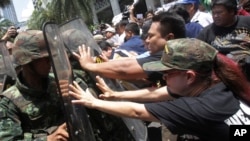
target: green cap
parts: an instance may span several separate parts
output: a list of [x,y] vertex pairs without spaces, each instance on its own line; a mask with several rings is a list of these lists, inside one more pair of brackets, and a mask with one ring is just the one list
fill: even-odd
[[23,65],[33,61],[33,60],[49,56],[48,53],[46,46],[45,40],[44,39],[43,32],[39,30],[27,30],[29,31],[20,32],[16,38],[15,39],[14,43],[15,47],[12,52],[16,62],[19,65]]
[[184,70],[195,70],[201,72],[207,72],[212,70],[213,62],[214,59],[217,53],[217,50],[208,44],[202,41],[197,39],[184,38],[182,39],[176,39],[167,41],[165,48],[162,55],[161,61],[156,61],[143,64],[143,69],[147,71],[164,71],[173,69]]

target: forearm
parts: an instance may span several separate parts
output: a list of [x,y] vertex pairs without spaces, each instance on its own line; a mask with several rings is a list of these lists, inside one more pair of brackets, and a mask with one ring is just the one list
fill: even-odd
[[138,90],[128,91],[115,92],[111,95],[115,98],[113,99],[122,100],[132,101],[143,102],[155,102],[171,100],[173,99],[168,93],[166,89],[166,86],[159,88],[147,88]]
[[130,59],[118,60],[106,62],[95,64],[97,63],[93,63],[89,64],[83,68],[85,68],[89,71],[97,74],[103,77],[117,79],[125,79],[123,80],[135,79],[146,78],[147,76],[147,75],[143,70],[141,67],[134,58],[132,60],[132,58]]
[[135,118],[150,121],[158,121],[155,117],[150,114],[145,108],[143,104],[136,103],[132,102],[128,102],[112,101],[107,101],[96,99],[94,103],[93,104],[93,108],[101,111],[107,113],[117,116],[124,117]]

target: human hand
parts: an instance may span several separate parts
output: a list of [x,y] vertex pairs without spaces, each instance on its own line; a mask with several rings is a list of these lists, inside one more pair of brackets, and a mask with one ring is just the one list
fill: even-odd
[[7,31],[3,37],[2,36],[2,40],[7,40],[11,38],[15,38],[17,34],[17,30],[15,26],[10,26],[12,27],[9,27]]
[[73,52],[74,57],[78,60],[80,64],[83,69],[88,69],[88,65],[89,65],[95,62],[91,55],[91,51],[90,47],[87,47],[84,45],[78,47],[79,54],[78,54],[75,52]]
[[98,56],[105,62],[108,62],[109,60],[109,58],[103,53]]
[[104,80],[100,76],[96,76],[96,80],[97,82],[96,84],[98,87],[103,93],[104,94],[100,94],[99,97],[99,98],[109,100],[113,100],[114,98],[114,91],[108,87]]
[[87,88],[85,92],[74,80],[73,85],[71,83],[69,86],[69,90],[70,88],[69,94],[77,100],[72,100],[72,103],[79,104],[81,104],[90,108],[93,108],[93,106],[97,99],[90,93],[88,89]]
[[69,137],[69,135],[67,131],[67,127],[65,122],[64,124],[60,125],[57,129],[56,131],[51,134],[47,136],[47,141],[68,141]]

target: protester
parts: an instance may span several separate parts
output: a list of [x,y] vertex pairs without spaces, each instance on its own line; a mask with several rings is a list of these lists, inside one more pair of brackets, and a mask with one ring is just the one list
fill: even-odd
[[145,42],[147,46],[150,53],[150,56],[143,58],[138,59],[134,58],[130,58],[121,60],[115,60],[96,64],[92,59],[89,49],[83,46],[79,48],[80,54],[74,54],[79,61],[83,69],[90,71],[105,77],[117,79],[139,79],[146,78],[151,81],[153,85],[160,81],[164,83],[162,80],[162,74],[160,73],[145,72],[142,68],[142,63],[150,61],[159,60],[166,41],[176,38],[181,38],[185,37],[185,27],[183,19],[179,16],[175,14],[166,12],[159,15],[154,16],[152,19],[152,24],[148,32],[147,38]]
[[[247,58],[249,58],[249,55],[244,55],[246,50],[249,50],[250,42],[250,17],[248,16],[238,16],[237,13],[237,0],[217,0],[212,2],[212,13],[214,21],[214,23],[210,25],[203,29],[197,37],[197,38],[206,42],[214,47],[221,53],[227,55],[231,58],[236,60],[238,62],[242,62],[242,66],[243,70],[250,81],[249,67],[250,63]],[[241,58],[243,57],[241,56],[247,56],[245,57]],[[242,53],[238,52],[241,51]]]
[[213,22],[213,20],[211,14],[206,12],[199,11],[199,4],[200,4],[199,0],[178,0],[177,3],[178,4],[180,4],[184,6],[188,12],[190,16],[190,22],[196,22],[203,26],[204,27],[205,27]]
[[[148,103],[144,104],[131,102],[111,101],[106,101],[98,99],[88,92],[84,92],[75,82],[74,85],[70,85],[70,95],[74,96],[77,100],[72,100],[72,103],[82,105],[118,116],[128,117],[151,121],[160,121],[166,125],[172,132],[178,134],[180,139],[187,140],[191,139],[213,141],[221,140],[225,141],[229,140],[229,126],[233,124],[236,117],[240,122],[236,124],[250,124],[243,118],[249,118],[250,115],[246,114],[238,116],[237,112],[245,112],[250,108],[245,106],[250,104],[249,83],[241,72],[240,69],[235,62],[223,55],[217,53],[218,51],[208,44],[202,41],[195,39],[178,39],[167,41],[161,61],[150,62],[143,65],[144,69],[154,71],[164,71],[164,77],[168,85],[167,89],[169,93],[180,96],[181,97],[175,100],[155,103]],[[211,74],[213,70],[224,83],[213,84],[211,80]]]
[[[217,0],[212,2],[212,14],[214,22],[203,30],[197,38],[202,40],[210,44],[218,49],[219,49],[219,51],[223,53],[227,53],[228,52],[226,49],[230,43],[231,44],[232,44],[234,39],[238,37],[239,39],[246,37],[249,32],[250,28],[250,17],[246,16],[237,16],[237,0]],[[243,34],[245,34],[245,36],[243,37],[239,37]],[[225,48],[225,51],[222,49]]]
[[117,31],[118,40],[120,42],[118,42],[120,46],[123,42],[124,44],[126,34],[125,33],[125,28],[128,23],[126,20],[123,20],[121,21],[115,25],[116,33]]
[[120,45],[118,49],[126,50],[127,51],[136,56],[137,55],[139,55],[147,51],[146,50],[144,47],[144,44],[142,39],[140,37],[140,29],[138,25],[136,24],[138,23],[128,23],[125,28],[125,32],[126,36],[125,37],[126,41],[122,44]]
[[102,50],[101,58],[105,61],[109,61],[108,60],[113,58],[114,53],[114,49],[112,49],[112,46],[106,41],[100,41],[98,44]]
[[117,47],[121,44],[119,44],[118,36],[116,36],[116,32],[115,28],[111,27],[108,27],[105,31],[105,35],[106,41],[112,45],[113,47]]
[[67,131],[64,117],[62,109],[62,104],[59,97],[54,79],[49,74],[51,66],[42,31],[36,30],[31,30],[19,33],[14,42],[15,48],[13,48],[12,52],[16,62],[22,68],[18,74],[18,79],[16,80],[16,84],[9,88],[0,95],[0,140],[44,140],[51,141],[60,140],[67,141],[69,136]]
[[190,22],[190,18],[189,14],[185,8],[183,6],[179,5],[175,5],[171,7],[170,7],[168,11],[171,12],[175,12],[182,17],[183,17],[183,18],[185,22],[186,32],[186,36],[190,38],[195,38],[197,35],[198,37],[198,35],[203,28],[199,23],[195,22]]

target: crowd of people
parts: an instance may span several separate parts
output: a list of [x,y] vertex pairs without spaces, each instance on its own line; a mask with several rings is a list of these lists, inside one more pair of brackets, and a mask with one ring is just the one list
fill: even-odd
[[[134,5],[129,6],[129,19],[123,19],[114,25],[110,24],[101,24],[99,30],[93,33],[93,37],[103,52],[98,57],[103,61],[97,63],[96,59],[91,52],[91,48],[81,44],[77,50],[71,54],[80,65],[80,69],[96,74],[96,84],[102,92],[98,97],[83,88],[75,81],[69,85],[69,95],[73,97],[72,103],[120,117],[126,117],[139,119],[145,122],[149,132],[148,141],[178,141],[194,141],[198,140],[213,141],[230,140],[230,125],[250,125],[250,21],[249,6],[250,0],[212,0],[211,11],[202,9],[202,3],[198,0],[178,0],[172,2],[170,7],[160,12],[148,11],[143,16],[134,14]],[[58,95],[58,87],[51,73],[51,61],[47,50],[43,32],[39,30],[29,30],[18,33],[12,25],[1,39],[5,42],[10,54],[14,59],[14,65],[17,71],[17,78],[15,83],[0,94],[0,140],[7,140],[66,141],[70,139],[63,113],[62,103]],[[122,91],[112,90],[105,81],[106,78],[123,81],[135,86],[136,90],[128,88]],[[160,137],[151,136],[149,123],[160,123],[156,131]],[[120,83],[126,87],[126,83]]]

